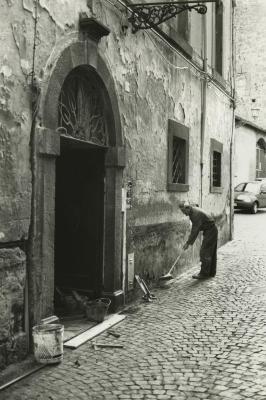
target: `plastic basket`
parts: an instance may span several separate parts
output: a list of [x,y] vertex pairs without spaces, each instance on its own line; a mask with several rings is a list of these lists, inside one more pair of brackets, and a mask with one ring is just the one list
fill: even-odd
[[86,302],[85,309],[86,315],[89,320],[97,322],[102,322],[104,319],[107,313],[109,307],[111,303],[111,300],[107,298],[102,298],[90,301]]
[[60,324],[41,324],[43,325],[38,325],[33,328],[34,355],[39,363],[47,364],[60,363],[63,359],[63,340],[64,326]]

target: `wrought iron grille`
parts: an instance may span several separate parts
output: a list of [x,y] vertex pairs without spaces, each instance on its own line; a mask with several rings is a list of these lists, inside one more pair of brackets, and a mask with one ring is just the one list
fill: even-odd
[[62,88],[59,100],[58,109],[59,107],[59,131],[65,134],[100,145],[108,146],[106,122],[104,115],[104,102],[103,95],[98,86],[94,83],[92,75],[78,71],[69,75],[65,81]]
[[213,169],[212,173],[213,181],[213,186],[216,187],[220,187],[221,185],[221,153],[216,151],[214,151],[213,154]]
[[182,12],[187,10],[190,11],[194,10],[201,14],[205,14],[207,11],[207,6],[203,3],[216,2],[216,0],[208,0],[196,1],[188,0],[184,1],[180,0],[181,1],[172,1],[151,3],[137,4],[133,4],[129,7],[132,9],[132,15],[127,19],[132,23],[134,33],[141,29],[149,29],[157,27],[160,24],[172,18]]
[[181,183],[185,184],[186,182],[186,141],[183,139],[174,136],[173,139],[173,149],[172,170],[172,183]]

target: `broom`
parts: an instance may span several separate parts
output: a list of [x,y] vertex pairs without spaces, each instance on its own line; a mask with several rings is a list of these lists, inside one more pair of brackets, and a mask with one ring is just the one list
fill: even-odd
[[164,275],[159,278],[160,281],[164,281],[173,279],[173,276],[171,274],[176,265],[180,258],[183,253],[181,252],[180,256],[179,254],[178,256],[171,267],[168,273]]

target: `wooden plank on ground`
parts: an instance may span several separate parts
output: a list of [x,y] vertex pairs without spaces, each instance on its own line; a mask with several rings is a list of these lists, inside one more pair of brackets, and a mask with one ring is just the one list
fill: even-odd
[[86,342],[101,334],[102,333],[113,326],[122,321],[126,318],[126,315],[118,314],[110,314],[112,315],[108,316],[106,320],[92,328],[69,340],[64,343],[64,347],[75,349],[77,348]]

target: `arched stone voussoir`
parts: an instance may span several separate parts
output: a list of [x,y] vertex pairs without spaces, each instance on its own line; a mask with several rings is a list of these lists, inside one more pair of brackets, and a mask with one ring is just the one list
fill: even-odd
[[105,88],[107,98],[106,100],[109,104],[112,111],[112,117],[114,125],[114,136],[111,144],[112,146],[116,145],[120,146],[123,145],[123,141],[119,109],[115,84],[114,80],[111,73],[108,68],[103,55],[99,54],[98,48],[96,43],[90,40],[80,41],[72,43],[62,51],[61,55],[54,62],[55,64],[51,71],[51,72],[46,91],[42,93],[43,99],[43,106],[41,106],[39,114],[43,125],[50,129],[56,130],[58,126],[58,109],[57,105],[62,87],[65,80],[72,70],[81,66],[91,68],[96,72]]

